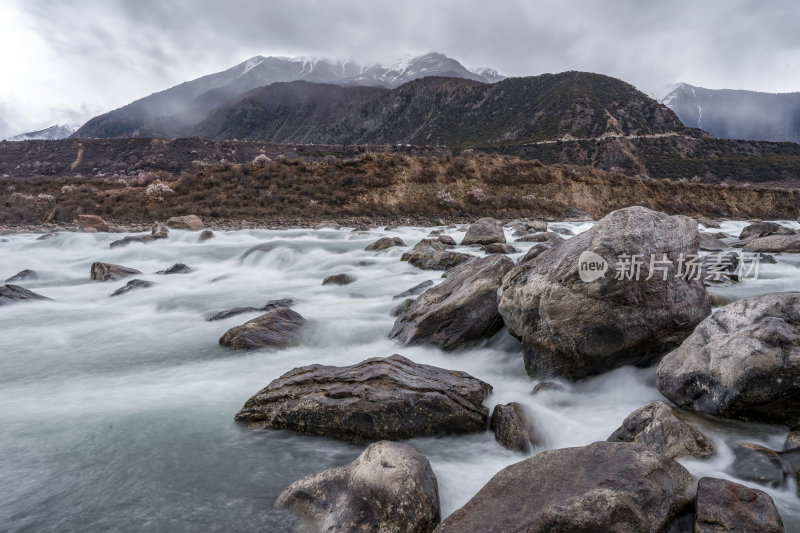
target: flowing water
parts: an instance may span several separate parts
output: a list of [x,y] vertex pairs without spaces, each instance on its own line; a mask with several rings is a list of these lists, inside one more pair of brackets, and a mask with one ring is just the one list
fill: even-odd
[[[232,420],[247,398],[293,367],[315,363],[342,366],[399,352],[417,362],[465,371],[494,385],[487,406],[516,400],[527,408],[542,443],[535,451],[586,444],[607,438],[631,411],[661,397],[655,386],[655,368],[623,368],[556,390],[530,394],[536,382],[525,374],[517,341],[504,332],[483,345],[451,354],[427,347],[405,348],[386,338],[394,322],[388,311],[399,302],[391,296],[425,280],[441,281],[441,272],[419,270],[400,261],[401,248],[371,254],[362,249],[382,235],[400,236],[409,246],[426,236],[431,228],[401,228],[387,232],[353,233],[347,230],[219,231],[214,239],[200,244],[197,233],[172,231],[168,240],[111,249],[108,244],[119,235],[66,233],[41,241],[32,233],[0,237],[0,280],[28,268],[41,273],[39,280],[18,283],[55,300],[0,306],[0,531],[127,531],[289,531],[293,518],[271,507],[278,494],[297,478],[354,460],[365,447],[281,431],[249,431]],[[410,439],[429,458],[438,479],[444,517],[462,505],[500,469],[525,457],[502,448],[488,431],[482,434]],[[218,345],[218,338],[229,328],[257,316],[257,312],[216,322],[204,321],[206,313],[238,306],[261,306],[270,299],[294,298],[296,310],[311,322],[300,344],[288,350],[239,352]],[[706,424],[703,431],[716,442],[717,453],[710,460],[681,460],[693,474],[731,478],[732,446],[744,439],[781,450],[787,431],[786,427],[731,423]],[[780,255],[778,265],[762,265],[759,279],[712,290],[726,298],[797,289],[800,278],[800,256]],[[133,266],[158,285],[113,298],[108,295],[126,281],[103,283],[89,280],[89,267],[94,260]],[[800,531],[800,504],[794,484],[777,490],[765,487],[780,508],[789,530]],[[321,286],[323,277],[344,272],[354,275],[357,282],[346,286]],[[152,274],[179,261],[190,265],[193,273],[167,276]],[[239,257],[254,244],[273,242],[272,250]],[[736,235],[745,224],[728,221],[722,229]],[[591,224],[557,225],[581,232]],[[464,233],[453,229],[445,231],[459,241]]]

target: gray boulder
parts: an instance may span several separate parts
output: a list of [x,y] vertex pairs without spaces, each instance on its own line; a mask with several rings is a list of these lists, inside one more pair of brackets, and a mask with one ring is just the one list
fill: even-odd
[[316,531],[419,533],[429,533],[440,522],[440,507],[437,480],[426,457],[409,445],[386,441],[372,443],[353,463],[308,476],[295,482],[282,492],[275,503],[276,507],[288,509],[301,517],[305,526]]
[[51,299],[17,285],[10,284],[6,284],[0,287],[0,306],[6,305],[23,301],[40,300],[51,300]]
[[230,329],[219,340],[220,344],[236,349],[249,349],[268,348],[279,349],[288,347],[297,341],[301,329],[306,324],[306,320],[298,313],[286,307],[278,307],[241,325]]
[[501,255],[491,255],[453,269],[444,282],[426,291],[414,301],[396,321],[389,336],[405,344],[431,344],[451,351],[465,343],[478,341],[490,337],[502,327],[503,322],[497,308],[497,290],[500,286],[504,275],[514,267],[513,260]]
[[553,248],[554,246],[553,244],[546,242],[537,244],[532,247],[518,260],[517,265],[529,262],[541,255],[544,252]]
[[291,307],[294,303],[293,299],[285,298],[287,299],[272,300],[267,302],[265,306],[257,308],[255,307],[238,307],[222,311],[212,312],[206,316],[206,321],[214,321],[223,320],[241,314],[253,312],[266,312],[283,307]]
[[199,242],[204,242],[215,237],[215,235],[213,231],[209,229],[202,230],[198,238]]
[[800,422],[800,292],[787,292],[743,298],[722,308],[698,325],[694,332],[675,350],[665,356],[658,367],[657,385],[660,392],[678,406],[721,417],[794,425]]
[[772,222],[759,222],[746,226],[739,235],[739,240],[746,240],[774,235],[793,235],[794,231],[791,229]]
[[597,442],[587,446],[546,451],[501,470],[466,504],[443,521],[436,529],[437,533],[492,532],[524,532],[528,533],[569,532],[663,532],[676,517],[690,510],[692,501],[689,496],[691,481],[690,473],[675,461],[637,444]]
[[470,224],[465,236],[462,241],[461,245],[486,245],[496,243],[505,243],[506,239],[503,229],[499,221],[490,217],[486,217],[478,220],[474,223]]
[[[593,228],[542,254],[533,261],[519,265],[506,275],[500,290],[499,310],[510,333],[522,341],[525,366],[530,376],[562,376],[569,379],[579,379],[627,364],[648,364],[683,341],[700,321],[710,313],[707,293],[701,280],[685,279],[675,274],[680,257],[696,253],[699,239],[696,223],[686,216],[670,216],[641,207],[632,207],[613,212],[597,223]],[[615,273],[623,268],[621,254],[661,257],[666,254],[668,262],[649,279],[649,261],[643,261],[639,280],[633,276],[617,279]],[[579,263],[596,265],[600,262],[608,265],[607,271],[585,271],[583,279],[579,273]]]
[[110,296],[114,297],[122,295],[135,290],[152,287],[155,283],[148,281],[139,279],[135,279],[130,281],[123,286],[113,292]]
[[526,235],[515,240],[515,242],[531,242],[542,243],[546,242],[556,246],[566,241],[561,235],[552,231],[546,231],[548,232],[537,233]]
[[411,251],[407,252],[402,255],[401,260],[406,261],[420,269],[427,270],[448,270],[460,264],[473,260],[475,258],[467,254],[449,251],[450,246],[443,243],[437,240],[423,239],[413,247]]
[[179,274],[184,274],[192,272],[192,268],[182,263],[177,263],[166,269],[156,272],[156,274],[164,275]]
[[512,402],[504,405],[499,404],[495,406],[491,416],[490,427],[495,434],[495,439],[505,447],[512,450],[522,452],[527,454],[535,443],[534,432],[530,424],[522,406],[516,402]]
[[90,272],[90,279],[100,281],[114,281],[142,273],[138,270],[120,265],[98,262],[96,262],[91,265]]
[[699,480],[696,495],[694,517],[694,533],[745,532],[774,533],[784,533],[784,527],[781,517],[771,497],[765,492],[726,480],[704,477]]
[[717,238],[712,235],[705,233],[699,233],[700,239],[699,245],[699,249],[702,251],[716,252],[725,250],[729,247],[726,243]]
[[403,439],[424,435],[472,433],[486,430],[489,409],[481,404],[491,391],[490,385],[465,373],[415,363],[397,354],[387,358],[373,358],[354,365],[343,367],[312,365],[294,369],[275,380],[247,401],[236,416],[237,420],[257,429],[285,429],[308,434],[325,436],[353,442]]
[[457,244],[455,240],[451,236],[447,235],[440,235],[435,239],[442,243],[449,246],[454,246]]
[[509,244],[505,243],[493,243],[484,247],[484,252],[487,254],[514,254],[520,252],[515,247]]
[[29,269],[25,269],[5,280],[5,283],[10,283],[22,281],[26,281],[39,279],[39,274],[34,271]]
[[403,240],[398,237],[384,237],[379,239],[371,244],[365,247],[365,251],[379,251],[398,246],[402,247],[406,246]]
[[170,228],[176,229],[197,230],[203,230],[204,225],[201,219],[195,215],[187,215],[183,216],[173,217],[166,221],[166,225]]
[[768,236],[751,239],[742,247],[743,251],[757,253],[780,253],[785,252],[792,253],[796,253],[800,252],[800,235],[772,235]]
[[354,277],[348,274],[344,273],[328,276],[322,280],[322,285],[347,285],[351,284],[356,281]]
[[730,468],[730,473],[740,479],[774,487],[779,487],[783,485],[788,475],[792,474],[790,467],[784,460],[781,453],[753,443],[740,443],[734,447],[734,461]]
[[713,454],[713,445],[703,434],[686,422],[678,411],[669,407],[665,402],[657,401],[639,408],[628,416],[623,423],[607,440],[611,442],[632,442],[644,445],[665,456],[673,459],[688,456],[696,456],[707,457]]
[[429,287],[433,285],[433,280],[426,280],[404,291],[393,296],[393,299],[400,299],[418,295],[425,291]]

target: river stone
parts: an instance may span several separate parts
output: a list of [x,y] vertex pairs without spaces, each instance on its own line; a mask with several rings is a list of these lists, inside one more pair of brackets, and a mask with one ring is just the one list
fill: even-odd
[[548,242],[547,242],[537,244],[532,247],[519,259],[517,263],[518,265],[529,262],[536,258],[544,252],[553,248],[555,246]]
[[784,451],[796,450],[800,450],[800,430],[794,430],[789,433],[785,442],[784,447]]
[[182,263],[177,263],[164,270],[158,271],[157,270],[156,274],[166,275],[175,274],[182,274],[191,273],[192,269],[188,266]]
[[34,280],[39,279],[39,274],[34,271],[29,269],[25,269],[12,276],[5,280],[5,283],[10,283],[14,282]]
[[520,252],[515,247],[510,244],[504,243],[493,243],[484,247],[485,254],[514,254]]
[[155,239],[164,239],[168,238],[169,231],[168,227],[164,224],[157,221],[153,226],[151,230],[151,236]]
[[6,284],[0,287],[0,306],[23,301],[38,300],[51,300],[51,299],[17,285],[10,284]]
[[[699,238],[695,221],[685,216],[670,216],[641,207],[632,207],[612,212],[589,230],[540,255],[536,260],[516,266],[504,279],[500,292],[499,310],[510,333],[522,341],[525,368],[532,377],[560,376],[576,380],[627,364],[648,364],[685,339],[699,322],[711,312],[707,292],[701,280],[687,280],[676,276],[676,265],[682,255],[696,254]],[[615,280],[620,254],[666,255],[670,262],[665,273],[657,271],[648,281],[649,260],[642,266],[640,279]],[[586,252],[593,252],[608,262],[609,270],[593,281],[583,282],[578,273],[579,258]]]
[[204,229],[200,234],[198,238],[199,242],[204,242],[210,239],[215,237],[215,235],[213,231],[208,229]]
[[433,285],[433,280],[426,280],[400,293],[393,296],[393,299],[397,299],[406,298],[410,296],[415,296],[424,292],[424,290]]
[[110,229],[109,225],[102,217],[95,215],[78,215],[78,223],[82,231],[87,232],[92,232],[86,230],[94,230],[94,232],[108,232]]
[[274,381],[247,401],[235,418],[255,429],[286,429],[303,433],[330,437],[352,442],[404,439],[424,435],[473,433],[486,431],[489,409],[481,404],[492,389],[490,385],[465,373],[415,363],[398,354],[385,358],[372,358],[351,366],[339,367],[316,365],[295,368]]
[[509,449],[526,453],[530,451],[532,443],[535,445],[534,434],[522,406],[514,401],[505,405],[497,404],[492,413],[490,424],[490,428],[494,431],[496,440]]
[[355,278],[348,274],[344,273],[333,275],[327,277],[322,281],[322,285],[348,285],[356,281]]
[[586,446],[545,451],[501,470],[466,504],[443,521],[436,529],[436,533],[493,532],[521,532],[532,533],[565,532],[662,532],[677,517],[690,509],[692,502],[689,495],[692,480],[688,471],[675,461],[637,444],[598,442]]
[[774,235],[793,235],[794,231],[791,229],[772,222],[759,222],[746,226],[739,235],[739,240],[746,240]]
[[260,316],[228,330],[219,340],[219,344],[236,349],[250,349],[269,348],[280,349],[288,347],[297,342],[301,328],[306,324],[306,320],[298,313],[286,307],[277,307]]
[[473,256],[462,253],[449,251],[449,246],[437,240],[423,239],[413,247],[411,251],[407,252],[402,255],[401,260],[407,261],[412,265],[424,270],[448,270],[458,265],[472,260]]
[[406,246],[403,240],[398,237],[384,237],[379,239],[371,244],[365,247],[364,251],[377,251],[384,250],[389,248],[398,246],[402,247]]
[[680,413],[663,402],[657,401],[639,408],[628,416],[621,425],[607,440],[611,442],[633,442],[644,445],[653,450],[672,459],[689,456],[709,457],[713,452],[713,445],[703,434],[689,424],[681,417]]
[[204,225],[201,219],[195,215],[187,215],[185,216],[173,217],[167,220],[166,225],[170,228],[176,229],[197,230],[203,229]]
[[486,245],[496,243],[505,243],[506,239],[503,229],[499,221],[490,217],[484,217],[469,225],[467,232],[462,241],[461,245]]
[[796,253],[800,252],[800,235],[772,235],[768,236],[755,238],[747,242],[743,247],[743,251],[757,253],[761,252],[770,253],[779,253],[783,252],[792,253]]
[[145,244],[152,241],[157,239],[151,235],[138,235],[136,236],[127,236],[121,239],[116,240],[111,242],[109,246],[111,248],[123,247],[136,242]]
[[91,265],[90,274],[90,279],[100,281],[114,281],[142,273],[138,270],[120,265],[98,262],[96,262]]
[[784,525],[771,497],[765,492],[726,480],[704,477],[698,483],[694,515],[694,533],[745,532],[774,533],[784,533]]
[[561,235],[552,231],[548,231],[546,232],[536,233],[523,236],[515,240],[515,242],[531,242],[542,243],[546,242],[556,246],[566,241]]
[[726,243],[715,237],[706,233],[699,233],[700,238],[699,245],[699,249],[702,251],[717,252],[725,250],[729,247]]
[[779,453],[768,448],[752,443],[740,443],[734,447],[734,460],[730,472],[738,478],[774,487],[779,487],[783,484],[787,474],[783,461]]
[[794,425],[800,422],[800,292],[787,292],[748,297],[725,306],[699,324],[693,333],[675,350],[664,356],[658,368],[657,386],[660,392],[678,406],[721,417],[753,421]]
[[491,255],[453,269],[442,283],[421,294],[396,321],[389,336],[405,344],[431,344],[446,350],[452,350],[464,344],[489,338],[502,328],[503,322],[497,308],[497,290],[500,286],[504,275],[515,266],[510,258],[500,255]]
[[287,299],[272,300],[267,302],[265,306],[259,308],[253,307],[238,307],[222,311],[213,312],[206,316],[206,321],[215,321],[222,320],[245,313],[254,312],[266,312],[283,307],[291,307],[294,303],[293,299],[285,298]]
[[306,526],[315,531],[338,532],[365,532],[424,533],[431,532],[440,521],[440,506],[437,480],[426,457],[413,447],[400,443],[381,441],[372,444],[352,463],[308,476],[295,482],[282,492],[275,503],[276,507],[288,509],[300,516]]
[[155,283],[148,281],[139,279],[135,279],[128,282],[123,286],[113,292],[110,296],[113,297],[121,295],[129,292],[135,290],[152,287]]
[[451,246],[456,246],[456,242],[453,238],[452,236],[446,235],[440,235],[435,239],[438,241],[446,245]]

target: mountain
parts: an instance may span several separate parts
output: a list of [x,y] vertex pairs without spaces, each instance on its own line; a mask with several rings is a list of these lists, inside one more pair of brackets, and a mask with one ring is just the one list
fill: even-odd
[[277,83],[248,92],[216,108],[191,131],[193,135],[219,140],[232,139],[279,143],[444,145],[453,148],[493,145],[517,145],[532,142],[553,141],[563,137],[594,138],[610,135],[631,136],[689,132],[672,112],[625,82],[603,75],[580,72],[566,72],[521,78],[510,78],[491,84],[468,79],[429,77],[417,79],[394,89],[371,87],[350,87],[302,82]]
[[76,131],[76,137],[93,137],[102,138],[136,136],[175,137],[183,136],[213,109],[228,100],[255,88],[278,82],[303,81],[344,85],[355,85],[393,88],[418,78],[428,76],[449,76],[493,83],[503,78],[494,70],[488,69],[472,72],[455,60],[439,53],[430,53],[417,57],[409,58],[391,66],[360,66],[354,63],[316,59],[256,56],[227,70],[192,80],[133,102],[123,107],[93,118]]
[[660,101],[674,111],[687,127],[700,128],[719,138],[754,140],[800,142],[800,93],[789,93],[777,94],[738,90],[715,90],[692,86],[684,83],[678,85]]
[[38,140],[54,140],[66,138],[73,134],[76,130],[72,127],[64,125],[55,124],[45,129],[20,134],[9,138],[6,140],[13,141]]

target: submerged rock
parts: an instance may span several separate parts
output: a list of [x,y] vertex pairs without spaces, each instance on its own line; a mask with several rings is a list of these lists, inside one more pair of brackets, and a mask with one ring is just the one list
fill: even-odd
[[754,489],[726,480],[704,477],[698,483],[694,515],[694,533],[742,532],[783,533],[784,529],[781,517],[770,496],[762,491]]
[[275,380],[247,401],[235,418],[253,428],[286,429],[303,433],[330,437],[353,442],[403,439],[424,435],[481,432],[486,430],[488,410],[482,403],[491,390],[491,386],[465,373],[415,363],[397,354],[386,358],[373,358],[354,365],[343,367],[312,365],[294,369]]
[[470,224],[465,236],[462,241],[461,245],[486,245],[496,243],[505,243],[506,239],[503,229],[499,221],[490,217],[486,217],[478,220],[474,223]]
[[437,480],[426,457],[409,445],[386,441],[372,443],[353,463],[308,476],[295,482],[280,494],[274,505],[290,510],[301,517],[306,525],[317,531],[427,533],[433,530],[440,520],[440,507]]
[[177,274],[184,274],[192,272],[192,268],[182,263],[177,263],[166,269],[156,272],[156,274],[164,275]]
[[677,517],[691,508],[690,492],[691,476],[685,468],[675,461],[637,444],[597,442],[587,446],[545,451],[501,470],[466,504],[443,521],[437,529],[437,533],[492,532],[641,532],[662,532]]
[[265,306],[259,308],[253,307],[238,307],[222,311],[212,313],[206,316],[206,321],[214,321],[223,320],[241,314],[252,312],[265,312],[280,308],[281,307],[291,307],[294,303],[293,299],[285,298],[287,299],[272,300],[267,302]]
[[497,290],[500,286],[504,275],[514,267],[513,261],[507,257],[499,255],[491,255],[453,269],[444,282],[428,290],[416,299],[394,324],[390,336],[405,344],[431,344],[446,350],[452,350],[466,343],[489,338],[502,328],[502,318],[497,308]]
[[14,282],[34,280],[39,279],[39,274],[34,271],[29,269],[25,269],[12,276],[5,280],[5,283],[10,283]]
[[795,232],[791,229],[772,222],[758,222],[747,226],[743,229],[739,236],[739,240],[746,240],[769,236],[772,235],[793,235]]
[[0,287],[0,306],[24,301],[39,300],[51,300],[51,299],[17,285],[10,284],[6,284]]
[[393,247],[402,247],[406,246],[403,240],[398,237],[383,237],[365,247],[364,251],[379,251],[387,249]]
[[197,230],[203,229],[204,225],[201,219],[195,215],[187,215],[183,216],[173,217],[166,221],[166,225],[170,228],[176,229]]
[[110,296],[115,297],[129,292],[135,290],[152,287],[155,283],[148,281],[139,279],[135,279],[130,281],[123,286],[113,292]]
[[138,270],[120,265],[98,262],[96,262],[91,265],[90,274],[90,279],[100,281],[114,281],[142,273]]
[[709,457],[713,452],[713,445],[702,433],[683,420],[679,413],[663,402],[658,401],[646,405],[631,413],[624,421],[621,427],[616,430],[607,440],[611,442],[632,442],[641,444],[669,458],[677,458],[689,456]]
[[787,474],[782,460],[779,453],[762,446],[750,443],[740,443],[733,449],[735,458],[731,468],[731,473],[741,479],[771,486],[778,487],[783,484]]
[[494,431],[496,440],[509,449],[526,453],[530,451],[531,445],[535,444],[534,433],[528,421],[522,406],[516,402],[512,402],[504,405],[500,404],[496,405],[492,413],[490,424],[490,428]]
[[132,243],[140,243],[145,244],[153,241],[157,239],[151,235],[138,235],[134,236],[127,236],[121,239],[113,241],[108,246],[113,249],[114,248],[126,246]]
[[393,296],[393,299],[399,299],[417,295],[422,293],[429,287],[433,285],[433,280],[427,280],[420,283],[400,293]]
[[200,234],[198,238],[199,242],[204,242],[215,237],[215,235],[213,231],[208,229],[204,229]]
[[[522,341],[525,368],[531,376],[562,376],[569,379],[577,379],[596,374],[627,364],[648,364],[685,339],[699,322],[711,312],[702,280],[685,279],[675,275],[681,257],[696,253],[699,239],[696,223],[686,216],[670,216],[641,207],[632,207],[612,212],[589,230],[540,255],[533,261],[519,265],[506,275],[500,290],[499,310],[510,333]],[[637,279],[632,259],[626,260],[624,254],[668,259],[661,270],[653,270],[651,280],[649,261],[641,265]],[[599,268],[579,274],[579,264],[591,263]]]
[[297,341],[301,329],[306,324],[306,320],[298,313],[286,307],[281,306],[271,310],[266,313],[243,324],[229,329],[219,340],[220,344],[236,349],[250,349],[267,348],[280,349],[288,347]]
[[800,292],[787,292],[743,298],[722,308],[698,325],[694,332],[675,350],[666,355],[659,364],[657,385],[660,392],[678,406],[721,417],[793,425],[800,423]]
[[747,242],[743,247],[743,251],[757,253],[796,253],[800,252],[800,235],[771,235],[769,236],[755,238]]
[[423,239],[413,247],[411,251],[407,252],[402,255],[401,260],[407,261],[412,265],[424,270],[448,270],[460,264],[473,260],[473,256],[462,253],[449,251],[449,246],[437,240]]
[[322,285],[331,285],[329,284],[338,285],[347,285],[352,283],[356,281],[355,278],[348,274],[344,273],[333,275],[327,277],[322,281]]
[[95,232],[109,232],[110,228],[109,224],[102,218],[96,215],[78,215],[78,223],[82,231],[87,232],[93,232],[86,230],[92,230]]

